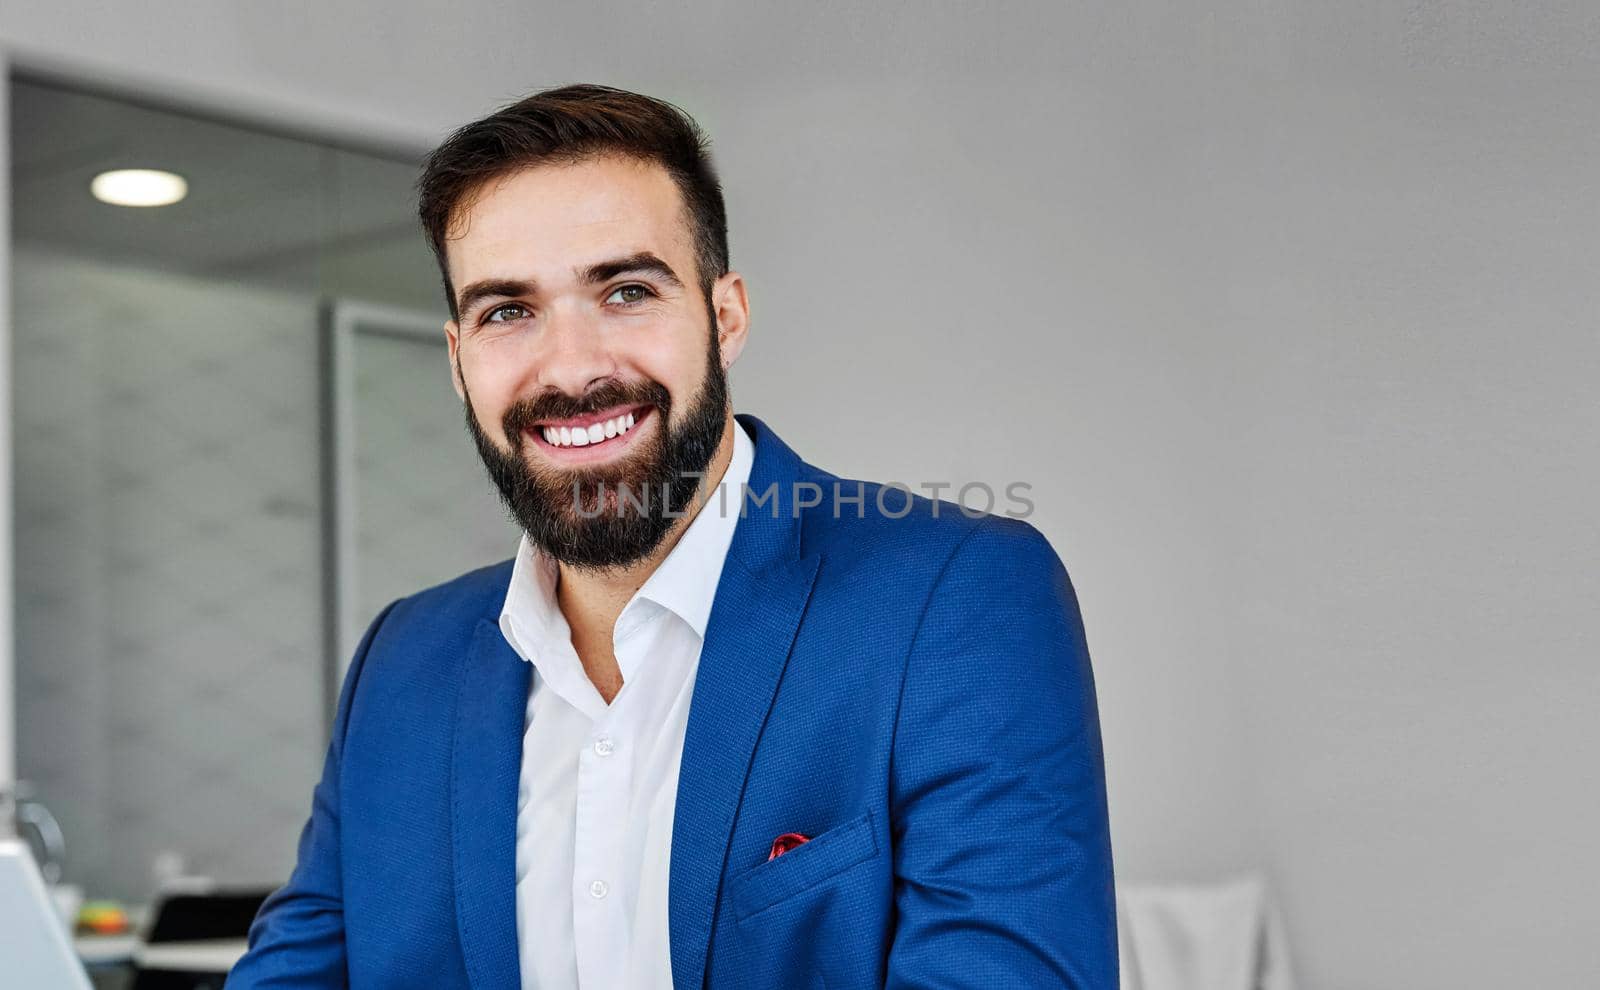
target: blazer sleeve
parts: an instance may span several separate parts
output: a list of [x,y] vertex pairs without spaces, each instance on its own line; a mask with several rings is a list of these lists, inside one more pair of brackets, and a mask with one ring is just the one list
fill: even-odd
[[1021,520],[987,515],[956,547],[934,587],[910,648],[896,724],[891,763],[891,810],[897,922],[888,962],[888,988],[1118,987],[1115,901],[1101,740],[1091,668],[1078,603],[1064,566],[1041,533]]
[[311,814],[299,837],[296,865],[287,883],[264,902],[248,932],[248,951],[231,970],[225,985],[226,990],[275,987],[344,987],[349,984],[345,950],[340,852],[340,780],[343,747],[357,685],[375,635],[396,603],[390,603],[370,625],[357,648],[345,676],[320,781],[313,790]]

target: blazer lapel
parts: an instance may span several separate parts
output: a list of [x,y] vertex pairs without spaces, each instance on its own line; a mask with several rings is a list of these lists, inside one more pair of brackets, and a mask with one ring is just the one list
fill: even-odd
[[451,782],[452,845],[459,938],[471,985],[482,989],[520,986],[515,901],[515,848],[517,801],[525,713],[532,668],[512,651],[494,621],[479,619],[462,670],[456,703]]
[[793,486],[800,472],[799,458],[756,417],[740,415],[755,436],[756,450],[749,486],[758,497],[775,483],[774,502],[747,506],[747,515],[740,519],[719,582],[696,675],[680,767],[670,861],[669,910],[673,983],[680,990],[703,987],[718,898],[732,830],[757,742],[788,659],[820,562],[820,557],[800,558],[800,522],[794,510]]

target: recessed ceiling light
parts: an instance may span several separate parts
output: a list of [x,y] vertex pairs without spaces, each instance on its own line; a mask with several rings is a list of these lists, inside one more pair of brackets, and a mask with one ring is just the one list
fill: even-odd
[[114,205],[138,207],[151,207],[168,205],[182,200],[187,195],[187,181],[181,176],[167,171],[144,169],[122,169],[100,173],[91,181],[91,192],[99,200]]

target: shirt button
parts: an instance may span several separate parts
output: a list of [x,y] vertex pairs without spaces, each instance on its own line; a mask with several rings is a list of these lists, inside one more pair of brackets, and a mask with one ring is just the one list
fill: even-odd
[[604,881],[596,880],[591,883],[589,888],[591,895],[597,899],[605,897],[608,891],[608,886]]
[[610,755],[614,752],[615,746],[614,741],[608,736],[602,736],[595,741],[593,745],[594,752],[601,757],[606,757]]

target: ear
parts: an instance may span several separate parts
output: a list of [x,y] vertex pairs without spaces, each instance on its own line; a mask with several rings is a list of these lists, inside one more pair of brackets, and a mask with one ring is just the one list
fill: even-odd
[[749,305],[744,281],[739,273],[730,271],[719,278],[712,287],[713,308],[716,315],[719,345],[724,371],[731,367],[742,351],[748,336],[749,324]]
[[444,326],[447,342],[448,355],[451,372],[452,384],[458,396],[462,401],[466,401],[466,395],[459,365],[459,326],[456,320],[450,320]]

